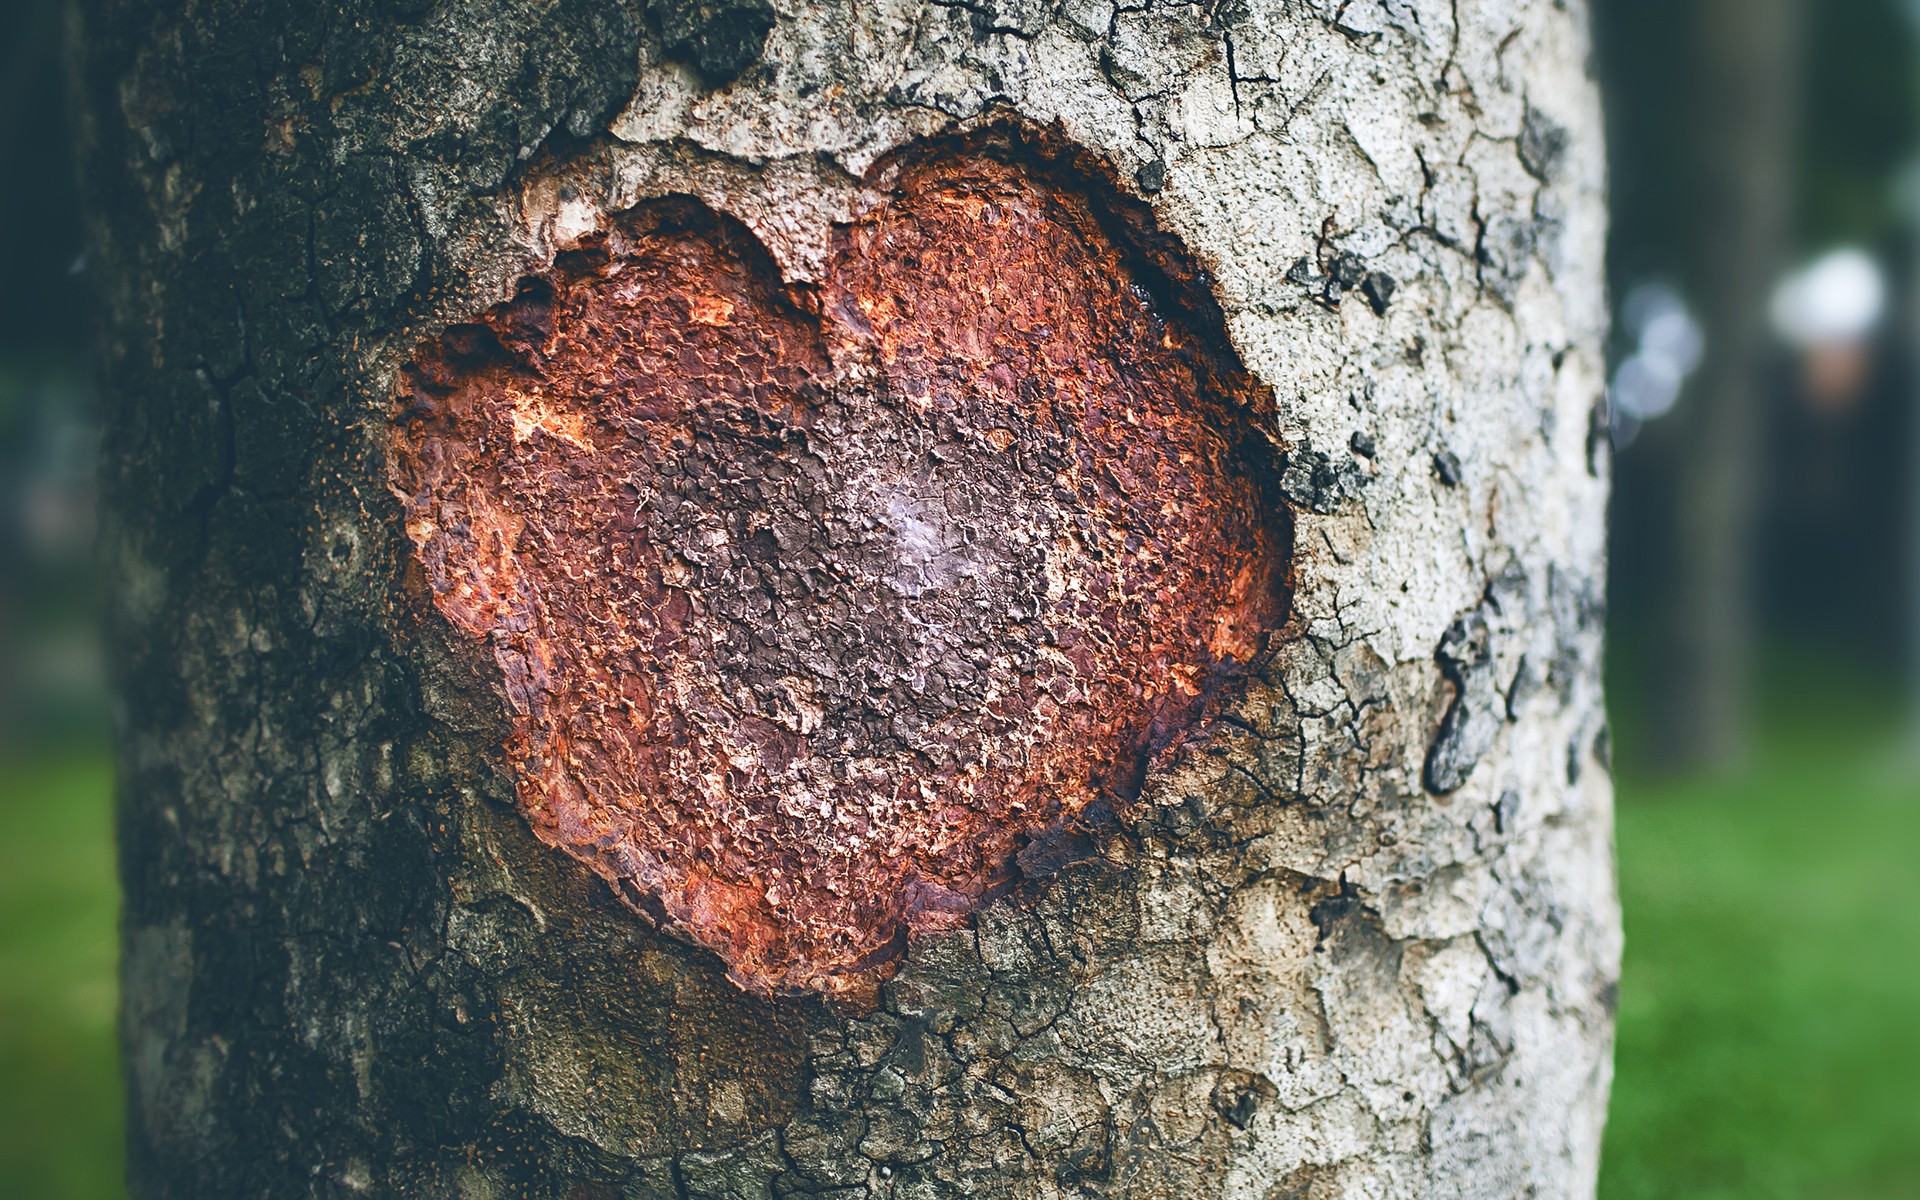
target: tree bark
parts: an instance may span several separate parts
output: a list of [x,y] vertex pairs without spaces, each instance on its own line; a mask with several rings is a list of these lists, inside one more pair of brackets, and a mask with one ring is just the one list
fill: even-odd
[[[136,1196],[1590,1196],[1607,1089],[1618,947],[1599,663],[1605,498],[1601,141],[1580,5],[1355,1],[1133,9],[1040,3],[775,6],[450,3],[158,6],[84,0],[75,21],[110,410],[104,539],[121,719],[124,1041]],[[547,644],[508,627],[569,526],[518,490],[493,607],[461,607],[461,581],[498,579],[448,547],[448,496],[476,497],[566,438],[605,439],[559,417],[555,344],[584,330],[619,270],[704,262],[675,319],[623,317],[628,332],[740,329],[743,296],[822,343],[805,402],[921,411],[877,313],[976,281],[986,298],[920,330],[971,347],[969,396],[1013,396],[1016,436],[1050,420],[1083,467],[1151,473],[1212,462],[1167,521],[1195,532],[1139,627],[1163,657],[1075,658],[1070,626],[1032,651],[1088,685],[1058,711],[1107,714],[1044,787],[967,808],[938,768],[921,791],[970,832],[961,846],[876,806],[868,832],[910,857],[844,931],[881,949],[851,956],[755,877],[726,884],[782,958],[704,909],[695,883],[744,853],[681,780],[657,825],[593,835],[627,776],[585,762],[578,717],[625,685],[575,683],[612,664],[555,606],[525,608]],[[1065,377],[994,373],[1032,345],[979,337],[1026,295],[1088,323],[1085,411],[1140,393],[1139,438],[1073,425]],[[1037,215],[1024,230],[1067,255],[1013,292],[936,263],[1014,243],[958,236],[912,206],[922,197]],[[1265,622],[1258,652],[1190,623],[1210,579],[1282,561],[1288,587],[1225,611]],[[1141,490],[1114,486],[1109,513],[1067,491],[1051,527],[1142,529]],[[705,847],[674,868],[663,847],[697,817]],[[622,441],[618,468],[644,492],[655,463]],[[1155,403],[1196,440],[1149,444]],[[1087,566],[1035,594],[1105,586]],[[776,526],[760,579],[792,562]],[[1060,748],[1046,710],[1020,733]],[[606,745],[646,723],[603,715]],[[709,294],[722,276],[761,290]]]

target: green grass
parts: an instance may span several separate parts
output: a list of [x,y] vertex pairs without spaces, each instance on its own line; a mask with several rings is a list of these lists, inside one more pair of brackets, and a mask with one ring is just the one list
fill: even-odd
[[73,1200],[122,1196],[121,1091],[115,1031],[117,886],[112,849],[111,773],[103,754],[96,752],[29,762],[0,762],[0,1196]]
[[1618,856],[1627,941],[1620,1000],[1615,1085],[1602,1171],[1602,1200],[1661,1198],[1848,1198],[1920,1196],[1920,785],[1894,754],[1885,719],[1828,714],[1774,719],[1750,769],[1727,781],[1651,785],[1625,781],[1619,787]]
[[[1628,946],[1621,994],[1617,1076],[1601,1186],[1603,1200],[1740,1198],[1830,1200],[1920,1196],[1920,785],[1898,771],[1872,720],[1777,719],[1752,771],[1719,783],[1621,784],[1618,835]],[[0,1196],[77,1200],[121,1196],[120,1093],[113,1028],[116,889],[112,869],[109,771],[100,754],[0,765]]]

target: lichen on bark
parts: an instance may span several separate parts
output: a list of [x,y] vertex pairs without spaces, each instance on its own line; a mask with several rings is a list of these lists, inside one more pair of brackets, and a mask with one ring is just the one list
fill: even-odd
[[[85,0],[75,22],[111,408],[105,476],[122,732],[125,1027],[136,1195],[874,1195],[1576,1196],[1590,1193],[1604,1105],[1616,950],[1597,663],[1605,467],[1588,445],[1601,380],[1601,144],[1579,4],[1428,2],[1125,8],[1084,2],[779,6],[758,54],[729,81],[697,71],[637,4],[218,5],[179,10]],[[417,353],[669,194],[737,220],[793,294],[833,294],[837,236],[876,210],[890,154],[1007,125],[1046,130],[1152,217],[1105,236],[1192,261],[1191,277],[1143,283],[1222,341],[1271,403],[1238,410],[1278,452],[1274,489],[1293,514],[1290,608],[1272,653],[1139,779],[1138,795],[1015,860],[1025,880],[954,928],[921,933],[867,1008],[742,991],[712,954],[648,927],[596,874],[537,840],[517,807],[513,709],[497,661],[436,610],[391,484],[391,406]]]

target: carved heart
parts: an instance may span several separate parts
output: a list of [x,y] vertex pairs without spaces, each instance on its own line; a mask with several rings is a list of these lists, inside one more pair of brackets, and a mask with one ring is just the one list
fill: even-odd
[[837,232],[832,277],[818,292],[784,287],[766,250],[738,223],[682,198],[645,204],[473,325],[457,327],[417,358],[395,428],[393,479],[435,606],[459,628],[488,641],[511,707],[519,803],[535,831],[721,956],[742,987],[842,991],[872,983],[912,930],[952,925],[1015,877],[1020,847],[1096,804],[1134,797],[1146,769],[1260,653],[1285,615],[1289,522],[1270,485],[1272,450],[1245,412],[1255,388],[1225,350],[1224,335],[1176,305],[1136,211],[1045,162],[954,145],[890,167],[876,207]]

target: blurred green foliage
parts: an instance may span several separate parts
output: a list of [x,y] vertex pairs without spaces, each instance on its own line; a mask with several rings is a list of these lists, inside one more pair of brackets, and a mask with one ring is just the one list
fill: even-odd
[[[1749,1198],[1753,1200],[1860,1200],[1920,1196],[1920,914],[1920,778],[1893,757],[1882,698],[1859,687],[1779,685],[1773,691],[1807,698],[1769,721],[1765,749],[1747,773],[1723,782],[1622,783],[1617,837],[1629,944],[1621,993],[1617,1075],[1601,1187],[1602,1200]],[[110,777],[101,752],[0,767],[0,1195],[66,1200],[120,1195],[120,1092],[113,1026],[116,889],[112,871]]]

